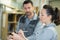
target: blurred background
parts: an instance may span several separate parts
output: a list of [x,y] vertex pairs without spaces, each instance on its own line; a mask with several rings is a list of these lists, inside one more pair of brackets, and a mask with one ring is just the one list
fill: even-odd
[[[0,0],[0,40],[6,40],[7,36],[7,34],[13,31],[15,31],[15,30],[17,23],[18,20],[21,15],[24,15],[24,12],[22,4],[24,0]],[[60,0],[30,0],[33,2],[35,10],[35,11],[38,15],[38,11],[42,9],[43,5],[47,4],[53,6],[53,8],[58,8],[59,12],[59,16],[60,15]],[[59,20],[56,21],[59,21],[57,24],[56,30],[57,30],[58,34],[58,40],[60,40],[60,25],[57,25],[60,24],[60,20],[60,16],[59,19]]]

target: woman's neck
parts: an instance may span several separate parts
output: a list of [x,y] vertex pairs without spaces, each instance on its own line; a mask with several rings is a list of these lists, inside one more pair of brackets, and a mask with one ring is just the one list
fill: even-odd
[[52,21],[48,21],[44,23],[47,25],[51,23],[51,22]]

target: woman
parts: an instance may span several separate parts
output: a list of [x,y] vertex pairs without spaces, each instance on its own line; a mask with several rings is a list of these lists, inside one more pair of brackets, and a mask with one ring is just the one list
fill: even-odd
[[[14,32],[13,35],[14,35],[13,38],[14,40],[18,40],[16,39],[20,40],[57,40],[57,33],[55,29],[56,26],[54,22],[55,22],[56,19],[57,21],[57,14],[56,16],[57,12],[56,13],[50,5],[44,5],[42,11],[41,9],[40,17],[40,21],[35,29],[34,33],[32,33],[34,34],[28,37],[25,37],[23,32],[24,31],[20,30],[17,37]],[[18,36],[20,36],[20,39],[19,38]],[[16,36],[16,37],[15,38],[15,36]]]

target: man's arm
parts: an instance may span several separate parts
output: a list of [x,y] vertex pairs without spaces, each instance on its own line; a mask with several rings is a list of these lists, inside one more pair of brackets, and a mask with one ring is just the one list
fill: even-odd
[[17,24],[16,29],[16,33],[19,33],[17,32],[21,29],[19,28],[21,24],[20,21],[21,17],[20,17]]

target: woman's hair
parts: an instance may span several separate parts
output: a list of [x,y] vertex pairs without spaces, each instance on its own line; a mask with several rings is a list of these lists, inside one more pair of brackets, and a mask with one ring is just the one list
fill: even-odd
[[58,8],[53,9],[52,6],[48,5],[44,5],[43,8],[46,9],[47,13],[47,15],[51,15],[52,17],[51,21],[57,22],[55,21],[58,20]]

